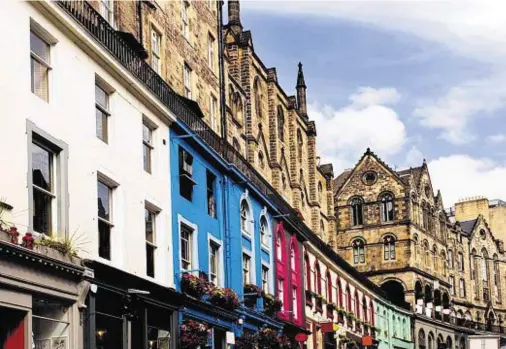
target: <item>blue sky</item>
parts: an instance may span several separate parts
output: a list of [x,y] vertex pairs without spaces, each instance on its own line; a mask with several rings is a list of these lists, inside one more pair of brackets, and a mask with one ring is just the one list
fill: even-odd
[[308,93],[310,117],[317,122],[318,147],[323,159],[334,164],[336,174],[354,165],[368,145],[393,167],[402,168],[421,164],[423,158],[427,158],[434,186],[442,191],[446,206],[451,206],[459,198],[478,195],[506,199],[506,189],[503,183],[506,175],[506,18],[504,6],[499,2],[437,2],[407,1],[385,2],[375,0],[358,2],[242,1],[242,21],[244,28],[252,31],[255,50],[268,67],[275,66],[281,84],[288,94],[294,94],[298,61],[303,61]]

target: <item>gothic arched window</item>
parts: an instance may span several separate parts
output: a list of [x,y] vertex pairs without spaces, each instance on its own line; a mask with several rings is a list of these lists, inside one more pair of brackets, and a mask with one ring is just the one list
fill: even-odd
[[281,106],[278,106],[277,111],[277,127],[278,137],[283,143],[284,141],[284,127],[285,121],[284,114],[283,110]]
[[268,227],[267,218],[266,220],[265,216],[262,216],[260,220],[260,233],[261,243],[265,245],[269,245],[268,242],[268,234],[269,236]]
[[321,272],[320,267],[318,262],[316,262],[315,265],[315,286],[314,291],[319,295],[321,295]]
[[303,141],[302,134],[300,129],[297,129],[297,154],[299,162],[300,163],[302,163],[303,153]]
[[261,103],[262,99],[260,89],[260,85],[259,78],[257,77],[254,82],[253,89],[254,90],[255,108],[256,116],[259,118],[263,117],[262,116],[262,112]]
[[389,222],[394,220],[394,199],[393,195],[389,193],[386,193],[382,195],[380,199],[381,203],[380,202],[381,208],[381,218],[383,222]]
[[396,256],[395,245],[395,237],[391,235],[388,235],[383,238],[384,254],[384,260],[395,260]]
[[249,206],[246,200],[242,200],[240,205],[240,209],[241,229],[242,231],[249,234],[250,233],[249,228],[249,221],[251,220],[249,217]]
[[351,214],[351,222],[353,226],[362,225],[363,223],[363,206],[364,202],[362,198],[360,197],[355,197],[350,200]]
[[353,254],[353,258],[354,264],[365,263],[365,244],[363,239],[356,239],[352,241]]

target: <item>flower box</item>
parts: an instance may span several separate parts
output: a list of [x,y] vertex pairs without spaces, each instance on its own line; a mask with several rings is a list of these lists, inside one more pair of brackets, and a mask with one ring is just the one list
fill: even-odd
[[235,291],[231,289],[227,288],[223,288],[213,287],[209,292],[209,300],[212,304],[228,310],[232,311],[240,307],[240,302],[238,297]]
[[259,286],[252,284],[246,284],[243,289],[244,295],[244,304],[248,307],[252,307],[256,306],[256,303],[257,299],[262,297],[264,292],[263,291]]
[[266,294],[263,296],[264,308],[264,313],[269,316],[273,316],[274,315],[281,310],[282,306],[282,301],[270,294]]
[[208,293],[211,287],[210,283],[204,279],[200,277],[195,276],[189,273],[183,273],[181,280],[181,287],[182,293],[198,299],[202,299],[202,297]]

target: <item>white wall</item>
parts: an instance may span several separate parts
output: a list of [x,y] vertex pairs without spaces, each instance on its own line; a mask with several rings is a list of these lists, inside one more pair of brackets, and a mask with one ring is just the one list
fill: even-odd
[[[172,258],[170,254],[171,230],[168,133],[167,121],[161,114],[157,115],[116,80],[80,48],[28,2],[9,0],[3,4],[4,11],[0,11],[0,46],[2,50],[0,57],[0,100],[2,107],[0,115],[0,162],[1,166],[0,197],[14,208],[10,216],[12,221],[23,234],[27,229],[29,217],[29,198],[27,189],[28,149],[26,126],[28,119],[47,133],[68,145],[69,232],[79,237],[82,257],[93,258],[98,257],[97,209],[97,170],[120,184],[113,196],[113,217],[114,225],[111,241],[112,257],[111,265],[140,276],[145,276],[144,202],[149,201],[162,209],[157,219],[157,261],[155,274],[158,282],[167,285],[172,285]],[[59,41],[51,49],[50,99],[48,103],[30,92],[30,17],[37,22]],[[95,137],[95,73],[101,77],[117,91],[111,97],[110,141],[108,145]],[[142,118],[143,114],[159,126],[154,133],[153,171],[150,175],[143,170],[142,149]]]

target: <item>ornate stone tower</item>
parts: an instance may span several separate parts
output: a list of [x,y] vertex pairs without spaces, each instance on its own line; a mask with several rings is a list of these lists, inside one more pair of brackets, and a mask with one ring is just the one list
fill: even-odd
[[308,118],[307,112],[307,108],[306,91],[307,87],[305,83],[304,75],[302,67],[303,66],[301,62],[299,62],[298,67],[297,86],[296,84],[297,96],[297,104],[298,110],[300,115],[306,119]]

